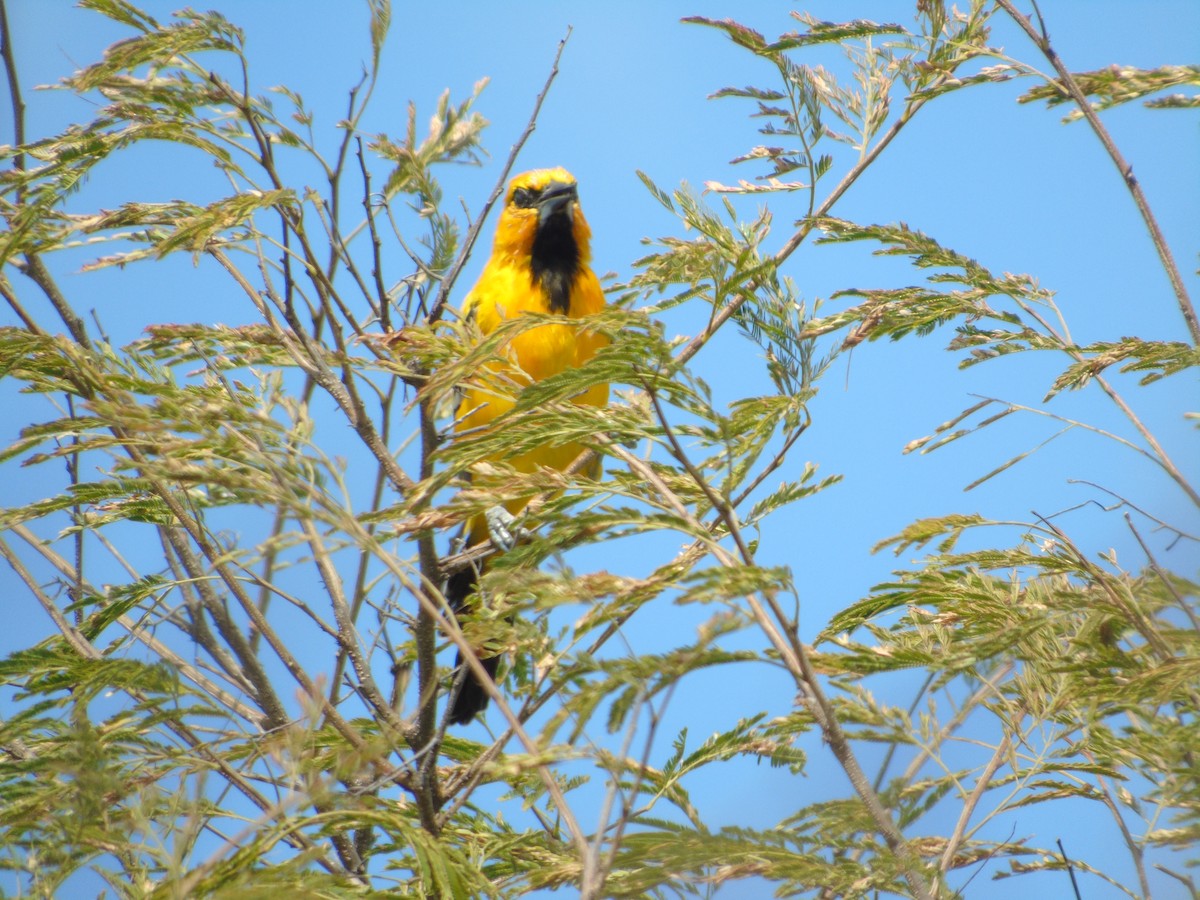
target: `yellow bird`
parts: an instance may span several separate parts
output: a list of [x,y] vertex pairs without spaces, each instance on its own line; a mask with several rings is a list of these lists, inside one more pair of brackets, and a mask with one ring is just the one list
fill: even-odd
[[[473,319],[484,336],[492,332],[503,321],[525,313],[553,314],[578,320],[602,311],[605,301],[600,282],[590,266],[590,229],[579,206],[576,179],[563,168],[533,170],[517,176],[509,184],[490,259],[463,305],[463,315]],[[608,341],[602,334],[568,323],[548,323],[518,332],[500,351],[513,364],[504,368],[504,377],[466,388],[461,399],[456,431],[484,428],[513,408],[516,399],[511,385],[539,381],[588,361]],[[504,458],[519,472],[533,473],[543,466],[565,471],[584,449],[575,443],[549,444],[527,453]],[[450,722],[464,725],[487,706],[489,696],[469,667],[449,713]],[[446,589],[447,602],[458,616],[471,611],[479,572],[469,567],[450,577]],[[596,385],[575,398],[576,403],[602,407],[608,403],[608,385]],[[488,523],[481,515],[469,522],[467,546],[479,543],[489,537]],[[480,658],[488,674],[494,678],[500,661],[498,656]],[[506,504],[509,513],[516,514],[528,501],[521,499]],[[455,671],[464,663],[460,652]]]

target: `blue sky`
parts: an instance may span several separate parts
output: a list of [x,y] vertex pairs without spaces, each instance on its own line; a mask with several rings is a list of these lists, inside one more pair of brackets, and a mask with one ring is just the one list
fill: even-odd
[[[650,3],[398,4],[367,132],[402,133],[410,99],[423,122],[443,88],[460,101],[481,77],[491,79],[476,108],[492,123],[484,137],[491,156],[483,167],[442,171],[445,193],[478,210],[544,82],[559,39],[572,29],[559,74],[516,170],[561,163],[575,173],[593,233],[595,268],[626,281],[647,237],[680,234],[679,224],[654,201],[634,174],[640,168],[665,188],[752,176],[727,163],[761,141],[744,101],[705,99],[725,85],[770,85],[774,72],[713,30],[678,23],[682,15],[731,16],[770,36],[795,27],[782,3],[697,1]],[[868,553],[872,545],[922,516],[968,511],[1019,522],[1109,497],[1079,482],[1096,483],[1195,533],[1200,529],[1195,509],[1157,472],[1106,442],[1077,432],[1057,440],[1022,464],[965,495],[964,486],[1015,454],[1030,450],[1058,429],[1042,417],[1022,416],[930,456],[902,455],[901,448],[985,395],[1038,406],[1060,362],[1020,357],[962,371],[939,337],[862,346],[825,381],[794,464],[809,460],[844,483],[783,514],[762,540],[762,563],[789,565],[797,575],[805,637],[910,559]],[[833,212],[863,222],[906,222],[998,271],[1029,272],[1052,290],[1079,341],[1138,337],[1185,341],[1186,330],[1128,194],[1095,138],[1082,124],[1063,126],[1060,111],[1015,104],[1026,82],[970,89],[930,105]],[[331,148],[340,135],[332,129],[368,54],[365,3],[210,1],[245,30],[257,90],[284,83],[303,94]],[[1149,4],[1047,0],[1041,5],[1058,51],[1071,69],[1194,62],[1200,46],[1200,5],[1190,0]],[[1195,114],[1130,107],[1103,117],[1141,181],[1194,295],[1199,184]],[[96,57],[124,31],[61,0],[15,0],[9,10],[29,109],[28,134],[42,135],[91,114],[88,103],[60,92],[30,92]],[[88,277],[89,300],[117,343],[132,340],[148,322],[250,320],[217,272],[178,261]],[[847,287],[886,287],[920,280],[902,261],[872,259],[859,248],[804,247],[785,270],[810,302]],[[787,710],[792,697],[776,674],[750,685],[702,675],[680,689],[663,729],[722,727],[753,692],[773,715]],[[81,193],[80,208],[222,190],[218,178],[185,182],[148,148],[102,171]],[[1196,400],[1196,384],[1184,374],[1135,393],[1140,412],[1178,463],[1198,475],[1194,436],[1181,414]],[[696,792],[721,822],[746,822],[745,796],[761,797],[753,824],[776,820],[808,789],[771,772],[750,772],[734,793],[706,782]],[[1122,518],[1092,505],[1055,520],[1093,554],[1110,548],[1133,570],[1142,562]],[[732,333],[698,356],[695,368],[725,398],[752,388],[741,379],[754,348]],[[910,22],[909,4],[894,1],[796,3],[820,18]],[[1129,432],[1102,395],[1093,390],[1058,397],[1049,411]],[[1079,818],[1063,838],[1099,860],[1116,837],[1107,823]],[[1194,578],[1198,562],[1193,545],[1152,536],[1161,563]],[[45,634],[48,624],[33,615],[0,639],[5,652]],[[1011,54],[1045,69],[1024,37],[1009,28],[992,39]],[[772,198],[777,218],[771,246],[782,244],[802,209]],[[668,330],[692,334],[708,312],[686,309],[667,316]],[[1006,897],[1009,885],[977,878],[970,897]],[[1042,879],[1022,886],[1030,896],[1059,896],[1062,885]],[[825,759],[814,758],[812,784],[839,777]],[[7,500],[39,491],[36,480],[3,489]],[[466,289],[487,256],[481,246],[460,284]],[[658,624],[651,618],[629,639],[650,641]],[[144,8],[165,19],[178,3],[147,3]],[[83,284],[69,263],[59,270],[69,287]],[[1086,897],[1116,896],[1093,880]],[[0,142],[11,141],[7,115],[0,124]],[[1031,813],[1021,831],[1046,827]],[[1172,896],[1170,880],[1157,883],[1162,896]]]

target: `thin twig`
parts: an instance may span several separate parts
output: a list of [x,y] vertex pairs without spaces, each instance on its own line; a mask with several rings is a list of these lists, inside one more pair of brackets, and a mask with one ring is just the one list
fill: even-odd
[[[436,653],[438,623],[445,618],[429,603],[419,603],[413,638],[415,644],[418,682],[417,739],[418,745],[428,751],[419,768],[420,793],[418,799],[423,825],[431,834],[438,834],[441,824],[436,813],[442,802],[437,762],[445,725],[438,727],[437,714],[438,679]],[[423,482],[433,474],[433,457],[439,442],[433,405],[426,396],[418,405],[419,428],[421,441],[420,476]],[[441,583],[438,558],[432,532],[426,528],[417,535],[418,564],[424,581],[440,587]],[[433,501],[428,492],[423,492],[413,513],[418,514]],[[468,677],[465,666],[460,677]]]
[[[1081,900],[1081,895],[1074,872],[1072,864],[1066,853],[1061,839],[1056,839],[1063,861],[1066,866],[1076,900]],[[1144,896],[1149,896],[1148,892],[1144,892]]]
[[[273,807],[240,772],[233,769],[222,754],[216,753],[187,726],[175,717],[168,716],[163,719],[164,724],[207,762],[213,765],[238,790],[261,810],[268,811]],[[51,617],[67,642],[83,657],[89,659],[100,659],[104,655],[63,617],[51,598],[47,597],[32,576],[4,541],[0,538],[0,554],[14,569]],[[305,834],[285,828],[283,839],[292,846],[311,853],[321,866],[330,872],[337,871],[326,857],[322,849],[312,844]],[[123,691],[143,705],[148,699],[147,695],[135,688],[127,687]]]
[[[656,712],[651,703],[646,703],[650,720],[649,726],[643,745],[643,753],[638,765],[633,783],[625,795],[621,813],[609,838],[609,849],[603,862],[599,864],[599,870],[596,874],[595,891],[594,896],[602,896],[606,880],[615,863],[624,832],[634,815],[633,804],[639,793],[649,767],[649,759],[658,729],[678,682],[672,682],[667,689],[660,709]],[[598,832],[596,839],[597,851],[601,845],[601,832]],[[607,818],[607,811],[600,819],[602,831]]]
[[[772,258],[772,262],[776,267],[789,257],[804,241],[816,226],[820,219],[826,216],[832,208],[907,124],[926,101],[917,97],[909,105],[872,149],[860,159],[827,196],[813,215],[805,218],[797,229],[784,245]],[[695,337],[676,354],[676,360],[682,364],[690,360],[704,347],[714,334],[752,298],[757,285],[752,282],[736,297],[715,313],[707,327]]]
[[65,640],[81,657],[89,659],[101,659],[102,655],[76,626],[66,618],[51,597],[44,592],[38,582],[23,564],[19,556],[0,537],[0,555],[13,569],[19,579],[35,597]]
[[489,212],[499,198],[518,156],[535,129],[542,105],[559,70],[559,64],[567,42],[573,31],[569,26],[566,35],[560,40],[550,72],[541,91],[537,96],[531,116],[525,128],[514,144],[488,199],[468,231],[459,254],[443,279],[433,306],[426,321],[430,324],[440,320],[456,282],[468,260]]
[[[158,656],[169,661],[182,675],[215,701],[243,719],[262,725],[262,714],[220,688],[189,663],[131,619],[127,614],[122,614],[116,620],[128,633]],[[83,591],[92,596],[100,596],[101,592],[83,580],[82,573],[64,558],[49,547],[22,523],[11,526],[11,530],[66,578],[80,584]]]
[[1200,322],[1168,244],[1129,162],[1123,156],[1086,96],[1051,44],[1043,20],[1040,34],[1034,27],[1029,18],[1016,9],[1011,0],[996,0],[997,4],[1018,24],[1053,66],[1059,77],[1059,84],[1073,99],[1112,160],[1128,189],[1149,231],[1150,236],[1170,283],[1194,345],[1200,345]]
[[1111,506],[1104,506],[1095,500],[1091,500],[1107,512],[1124,507],[1128,507],[1162,528],[1176,535],[1167,549],[1172,549],[1177,541],[1183,539],[1200,544],[1200,534],[1196,534],[1185,531],[1152,514],[1116,492],[1097,483],[1084,479],[1068,479],[1067,484],[1083,484],[1107,494],[1119,502]]
[[[1145,866],[1145,851],[1138,839],[1129,829],[1105,778],[1098,774],[1097,778],[1103,803],[1110,812],[1134,863],[1138,877],[1142,897],[1148,898],[1152,897]],[[1089,751],[1083,751],[1089,762],[1096,766],[1095,758]],[[1074,884],[1074,877],[1072,872],[1072,881]],[[1068,868],[1070,871],[1070,864],[1068,860]]]
[[1170,663],[1176,658],[1162,636],[1138,608],[1123,597],[1108,573],[1092,562],[1064,532],[1035,510],[1030,510],[1042,525],[1099,587],[1135,630],[1141,635],[1161,663]]
[[[1163,468],[1196,505],[1200,507],[1200,493],[1195,489],[1169,456],[1154,435],[1133,410],[1098,371],[1094,376],[1094,381],[1130,422],[1151,448],[1155,456],[1145,454]],[[1066,333],[1060,335],[1037,310],[1019,298],[1014,296],[1014,302],[1060,344],[1060,348],[1076,362],[1082,364],[1088,361]],[[1130,442],[1117,438],[1123,443],[1134,447]],[[1102,430],[1086,426],[1103,434]]]
[[267,314],[267,307],[258,292],[221,249],[213,247],[208,251],[234,279],[263,315],[266,322],[272,325],[277,335],[293,358],[334,400],[342,410],[352,426],[383,468],[396,490],[406,496],[414,487],[413,482],[399,466],[377,432],[359,397],[345,386],[326,365],[322,356],[301,331],[289,333],[274,321],[274,317]]
[[[893,757],[901,745],[897,740],[887,744],[887,749],[881,762],[872,785],[877,792],[881,790]],[[916,693],[906,712],[907,716],[911,719],[930,687],[937,677],[936,671],[930,671]],[[942,729],[934,739],[940,744],[951,731],[946,730],[953,727],[956,723],[961,721],[962,715],[961,710],[959,715],[948,724],[947,729]],[[923,765],[925,751],[918,755]]]
[[1160,566],[1155,557],[1135,526],[1129,513],[1125,513],[1124,518],[1128,527],[1146,556],[1150,568],[1159,578],[1165,587],[1175,599],[1177,605],[1190,620],[1194,629],[1200,633],[1200,620],[1193,611],[1190,604],[1183,597],[1167,574]]
[[[496,758],[512,738],[511,729],[504,733],[473,760],[470,766],[448,783],[448,794],[456,796],[455,802],[442,811],[441,821],[448,821],[468,800],[472,791],[479,785],[490,762]],[[685,547],[669,562],[659,567],[656,574],[639,582],[630,592],[636,591],[641,599],[639,607],[668,588],[672,582],[672,578],[663,574],[690,570],[704,555],[705,543],[698,539]],[[526,722],[569,682],[569,676],[560,674],[556,679],[551,676],[557,671],[555,664],[543,668],[518,716],[522,723]],[[636,610],[624,609],[585,650],[587,657],[594,657],[620,630]],[[612,602],[612,608],[623,608],[629,596],[618,595]],[[574,640],[571,645],[557,652],[556,659],[562,659],[574,647]]]
[[[25,106],[19,84],[18,73],[9,25],[6,0],[0,0],[0,50],[8,83],[8,90],[12,111],[14,144],[21,148],[25,143]],[[25,170],[25,153],[19,150],[13,157],[13,165],[16,170]],[[22,206],[24,199],[24,188],[19,181],[15,192],[16,206]]]
[[366,162],[361,138],[358,138],[356,153],[363,181],[363,203],[372,251],[372,267],[371,274],[373,278],[379,307],[379,317],[380,325],[386,333],[391,330],[390,299],[383,279],[382,256],[382,245],[375,222],[375,214],[371,199],[371,177]]
[[[620,770],[624,765],[636,734],[640,708],[646,701],[643,684],[632,705],[624,740],[610,770],[610,781],[602,802],[597,827],[589,853],[582,861],[582,873],[580,881],[580,896],[585,900],[600,896],[612,863],[612,856],[605,853],[605,866],[600,863],[604,837],[612,807],[621,788]],[[615,855],[620,837],[619,830],[613,841],[612,850]],[[629,806],[628,802],[622,802],[622,809],[627,812]],[[647,702],[653,722],[653,711]],[[635,788],[630,793],[637,793]],[[627,817],[623,814],[622,821]],[[598,756],[603,759],[603,753]]]
[[[984,795],[992,786],[992,778],[1008,755],[1012,744],[1012,734],[1007,729],[1000,743],[977,780],[973,790],[963,805],[953,831],[946,844],[940,863],[940,869],[944,875],[953,867],[955,857],[964,837],[972,815]],[[1014,728],[1019,720],[1013,722]]]

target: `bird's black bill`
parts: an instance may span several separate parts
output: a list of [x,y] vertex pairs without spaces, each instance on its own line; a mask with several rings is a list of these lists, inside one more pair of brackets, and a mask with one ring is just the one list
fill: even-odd
[[539,213],[539,227],[543,227],[550,219],[559,214],[565,214],[570,218],[570,205],[578,199],[577,187],[574,183],[550,182],[543,190],[537,202]]

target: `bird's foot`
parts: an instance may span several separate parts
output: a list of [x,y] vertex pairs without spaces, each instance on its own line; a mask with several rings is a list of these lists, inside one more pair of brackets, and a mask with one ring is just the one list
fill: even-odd
[[505,552],[513,549],[519,541],[527,537],[530,533],[516,524],[517,518],[503,507],[495,506],[488,509],[484,515],[492,543],[499,549]]

